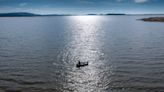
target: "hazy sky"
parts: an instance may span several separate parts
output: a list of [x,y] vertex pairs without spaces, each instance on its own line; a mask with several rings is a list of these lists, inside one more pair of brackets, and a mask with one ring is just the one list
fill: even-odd
[[55,13],[60,14],[80,14],[95,13],[99,13],[97,14],[104,13],[129,13],[133,14],[138,13],[163,13],[164,15],[164,0],[0,0],[0,13],[7,12],[28,12],[44,14],[50,13],[49,14]]

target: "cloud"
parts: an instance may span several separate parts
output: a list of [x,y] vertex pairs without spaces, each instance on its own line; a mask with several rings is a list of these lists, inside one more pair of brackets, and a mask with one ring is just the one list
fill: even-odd
[[144,3],[148,1],[149,0],[134,0],[136,4],[137,3]]
[[94,2],[93,1],[83,0],[78,0],[82,3],[89,4],[93,4]]
[[117,0],[118,2],[122,2],[124,0]]
[[22,7],[27,5],[27,3],[21,3],[18,5]]
[[[136,3],[145,3],[145,2],[148,2],[148,0],[130,0]],[[123,1],[126,1],[126,0],[116,0],[117,2],[123,2]],[[128,1],[128,0],[127,0]]]

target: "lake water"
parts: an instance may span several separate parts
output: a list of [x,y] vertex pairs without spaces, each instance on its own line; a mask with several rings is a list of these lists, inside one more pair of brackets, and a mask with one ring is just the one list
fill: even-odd
[[[0,92],[164,92],[164,23],[158,22],[144,22],[136,19],[138,19],[151,16],[55,16],[53,17],[1,17],[0,20]],[[89,65],[85,67],[76,68],[76,64],[78,60],[84,62],[88,61]]]

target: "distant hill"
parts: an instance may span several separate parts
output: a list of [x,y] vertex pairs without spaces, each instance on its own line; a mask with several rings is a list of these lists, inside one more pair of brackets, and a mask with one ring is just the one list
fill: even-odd
[[0,17],[15,17],[28,16],[42,16],[38,14],[29,13],[25,12],[15,12],[13,13],[0,13]]
[[127,14],[115,13],[109,13],[105,14],[85,14],[88,15],[125,15]]
[[127,14],[115,13],[109,13],[107,14],[104,15],[125,15]]
[[25,12],[14,12],[12,13],[0,13],[0,17],[28,17],[41,16],[72,16],[69,14],[43,14],[45,15],[31,13]]

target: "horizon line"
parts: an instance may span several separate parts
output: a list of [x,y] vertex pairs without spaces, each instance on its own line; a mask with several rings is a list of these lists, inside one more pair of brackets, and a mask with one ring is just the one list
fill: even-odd
[[27,12],[1,12],[0,14],[4,14],[17,13],[27,13],[37,15],[164,15],[164,13],[135,13],[137,14],[133,13],[90,13],[82,14],[78,14],[64,13],[66,14],[62,13],[51,13],[43,14],[39,13]]

